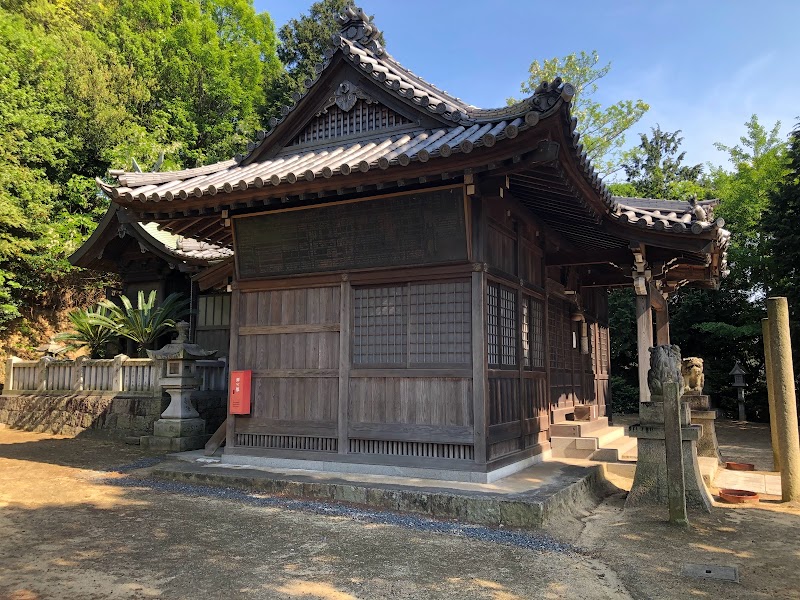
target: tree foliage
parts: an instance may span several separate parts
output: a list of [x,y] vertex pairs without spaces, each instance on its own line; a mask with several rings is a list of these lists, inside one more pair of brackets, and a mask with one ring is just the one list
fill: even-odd
[[111,313],[106,307],[98,306],[92,310],[77,308],[70,311],[68,316],[73,330],[60,333],[55,337],[55,341],[66,343],[66,350],[71,351],[88,348],[90,358],[104,358],[107,346],[116,340],[118,333],[114,327],[96,322],[95,315],[105,319],[111,319]]
[[160,304],[156,304],[156,291],[151,291],[146,299],[143,291],[139,291],[135,308],[128,297],[123,295],[119,298],[121,306],[109,300],[101,301],[100,306],[108,312],[104,313],[96,312],[90,314],[89,320],[92,325],[112,329],[118,335],[134,341],[137,345],[139,356],[143,356],[146,349],[151,349],[159,337],[173,329],[177,319],[189,313],[189,302],[181,294],[173,293],[166,297]]
[[[598,82],[609,74],[611,67],[611,62],[601,66],[597,50],[590,53],[583,51],[560,58],[552,58],[544,61],[534,60],[529,67],[529,77],[521,86],[521,93],[531,95],[542,81],[551,81],[558,76],[575,87],[576,92],[571,105],[571,112],[578,120],[578,130],[581,134],[581,142],[598,171],[606,176],[618,172],[624,159],[625,134],[649,109],[649,105],[642,100],[621,100],[606,106],[597,100]],[[512,104],[516,99],[509,99]]]
[[763,220],[766,245],[772,258],[770,269],[773,284],[771,291],[774,295],[787,296],[794,336],[793,345],[796,361],[800,351],[798,345],[800,341],[800,290],[798,284],[800,280],[800,209],[800,122],[790,134],[790,139],[786,155],[787,172],[771,190]]
[[[704,174],[701,165],[687,166],[680,148],[680,132],[669,133],[653,128],[650,137],[642,136],[640,146],[635,150],[636,159],[626,164],[628,182],[611,186],[616,195],[684,199],[690,194],[720,199],[714,217],[723,217],[732,233],[728,254],[729,277],[723,279],[719,290],[682,288],[669,299],[672,341],[681,347],[683,356],[700,356],[706,360],[706,389],[724,409],[735,410],[737,393],[731,388],[728,373],[736,360],[740,360],[752,374],[763,372],[763,353],[760,321],[764,314],[764,294],[776,285],[772,266],[778,263],[776,250],[768,243],[771,236],[776,239],[795,234],[790,225],[780,234],[765,230],[767,208],[785,177],[785,146],[777,136],[779,124],[769,130],[763,127],[755,115],[744,126],[745,131],[738,145],[731,147],[717,144],[717,148],[728,153],[731,169],[717,167]],[[611,296],[612,366],[614,392],[621,390],[623,395],[636,381],[636,333],[632,326],[633,300],[630,290],[613,292]],[[751,418],[766,418],[766,398],[763,378],[754,377],[747,396]]]
[[699,164],[690,166],[684,164],[685,152],[679,152],[680,145],[683,140],[679,131],[665,132],[658,126],[651,128],[651,135],[640,134],[640,144],[628,156],[622,166],[631,189],[638,197],[668,199],[684,199],[692,192],[702,191],[703,187],[700,179],[704,168]]
[[70,287],[81,291],[87,280],[66,259],[83,242],[107,208],[107,199],[97,193],[94,177],[103,177],[109,168],[131,168],[133,158],[149,170],[164,153],[163,168],[191,167],[232,156],[260,128],[269,89],[283,70],[276,52],[277,41],[270,16],[254,12],[251,0],[0,0],[0,326],[19,316],[22,306],[59,307]]
[[[271,94],[273,111],[277,111],[281,105],[290,103],[292,93],[301,93],[306,89],[305,82],[316,78],[315,65],[323,62],[323,54],[332,46],[331,37],[341,29],[335,17],[344,12],[345,7],[353,5],[350,0],[320,0],[312,4],[308,10],[308,14],[303,14],[298,18],[291,19],[279,29],[278,36],[280,43],[277,50],[278,56],[287,69]],[[378,39],[381,44],[385,43],[382,33]]]

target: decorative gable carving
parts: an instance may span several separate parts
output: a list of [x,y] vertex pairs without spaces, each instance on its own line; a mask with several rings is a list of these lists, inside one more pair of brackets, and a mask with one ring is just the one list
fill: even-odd
[[412,124],[413,121],[380,103],[363,89],[346,80],[340,83],[321,109],[299,134],[293,139],[290,145],[310,144],[367,133],[373,131],[397,128]]

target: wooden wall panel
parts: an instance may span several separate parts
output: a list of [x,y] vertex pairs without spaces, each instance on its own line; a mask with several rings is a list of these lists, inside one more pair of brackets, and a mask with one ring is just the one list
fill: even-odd
[[351,376],[349,390],[349,422],[354,423],[380,423],[472,426],[473,422],[472,401],[472,379],[379,377],[357,378]]
[[338,417],[338,379],[334,377],[320,378],[290,377],[254,377],[253,382],[253,401],[252,418],[257,419],[274,419],[296,421],[320,421],[325,422],[336,421]]
[[[253,393],[252,418],[302,422],[335,422],[338,417],[338,397],[340,291],[339,287],[241,292],[238,299],[239,319],[238,349],[235,368],[253,370]],[[248,419],[239,419],[244,428]]]

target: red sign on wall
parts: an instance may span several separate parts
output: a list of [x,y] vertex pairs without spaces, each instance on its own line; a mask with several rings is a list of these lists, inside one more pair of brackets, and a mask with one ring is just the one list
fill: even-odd
[[236,415],[249,415],[251,411],[251,380],[252,370],[244,370],[240,371],[231,371],[231,380],[229,388],[229,413]]

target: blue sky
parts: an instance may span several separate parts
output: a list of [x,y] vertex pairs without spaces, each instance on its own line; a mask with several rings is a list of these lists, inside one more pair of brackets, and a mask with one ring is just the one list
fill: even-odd
[[[744,124],[754,112],[763,124],[771,126],[780,119],[784,136],[800,118],[800,0],[658,2],[650,1],[599,1],[543,2],[535,0],[496,0],[488,3],[471,0],[364,0],[358,4],[375,17],[375,22],[384,32],[388,51],[408,68],[438,86],[472,104],[486,108],[504,105],[506,97],[520,95],[519,88],[533,59],[546,59],[582,50],[598,50],[602,62],[612,62],[612,72],[600,82],[599,102],[641,98],[652,107],[626,138],[630,146],[638,141],[638,132],[646,132],[657,123],[666,131],[681,129],[688,162],[725,164],[726,156],[713,148],[714,141],[733,145],[744,132]],[[256,10],[269,12],[278,26],[306,11],[311,1],[255,0]]]

